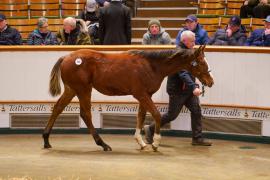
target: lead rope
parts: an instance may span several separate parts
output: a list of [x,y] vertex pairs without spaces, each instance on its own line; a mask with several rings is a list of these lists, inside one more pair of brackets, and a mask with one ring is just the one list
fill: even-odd
[[202,86],[202,97],[204,97],[205,90],[205,86],[203,84]]

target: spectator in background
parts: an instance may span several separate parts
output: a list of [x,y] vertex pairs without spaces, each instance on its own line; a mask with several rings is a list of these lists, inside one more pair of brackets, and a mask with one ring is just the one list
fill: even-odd
[[98,18],[97,14],[98,6],[96,2],[96,0],[87,0],[85,6],[84,10],[80,12],[79,17],[78,15],[78,19],[83,19],[86,23],[87,26],[92,23],[94,23],[98,22]]
[[246,44],[248,46],[270,46],[270,15],[264,20],[265,22],[265,28],[261,29],[257,29],[252,32],[251,36],[247,39]]
[[57,39],[60,45],[87,45],[91,44],[90,38],[86,25],[84,21],[80,19],[76,19],[72,17],[68,17],[64,19],[63,24],[63,29],[60,29],[58,33],[57,34]]
[[[191,73],[185,70],[176,73],[168,76],[167,85],[167,92],[169,96],[169,101],[168,112],[161,116],[161,127],[170,122],[176,119],[184,105],[190,110],[191,114],[192,141],[192,145],[206,146],[210,146],[213,144],[202,137],[202,116],[200,102],[199,97],[202,93],[198,85],[195,81],[195,77],[192,76]],[[187,30],[182,33],[180,42],[179,47],[186,49],[193,49],[195,44],[195,34],[191,31]],[[146,142],[152,145],[155,126],[155,121],[149,125],[144,126],[145,136]]]
[[240,9],[240,18],[245,18],[254,17],[253,10],[259,3],[260,0],[245,0],[243,3],[243,4]]
[[181,35],[183,31],[189,30],[195,33],[196,38],[195,43],[196,45],[200,45],[207,44],[207,43],[209,39],[206,29],[205,31],[199,23],[198,24],[197,17],[194,15],[189,15],[185,20],[185,27],[181,30],[179,32],[176,38],[176,43],[175,41],[176,46],[178,46],[180,45],[180,41]]
[[212,45],[225,45],[240,46],[244,45],[247,38],[246,33],[245,27],[241,25],[241,20],[239,16],[232,16],[230,19],[229,24],[224,28],[226,29],[218,29],[214,35],[209,41],[209,44]]
[[7,23],[5,15],[1,14],[0,15],[0,45],[21,45],[22,43],[21,35],[20,34],[18,30],[9,26]]
[[131,44],[131,24],[130,9],[126,6],[121,3],[121,0],[111,0],[111,2],[109,6],[104,7],[100,8],[99,15],[99,36],[101,44],[108,45],[118,45]]
[[27,42],[28,45],[54,45],[58,44],[56,36],[50,31],[48,29],[48,20],[49,19],[42,17],[38,19],[37,26],[38,28],[33,31],[29,36]]
[[[135,2],[136,4],[135,0],[121,0],[122,3],[127,6],[131,9],[131,16],[133,17],[135,14],[135,10],[136,12],[135,7]],[[111,1],[112,0],[96,0],[97,4],[98,2],[99,7],[104,7],[105,5],[105,7],[109,5]]]
[[111,1],[112,0],[96,0],[96,1],[100,7],[104,7],[109,6],[109,5]]
[[143,35],[143,39],[142,44],[147,45],[154,45],[167,44],[171,44],[171,40],[170,35],[166,32],[165,31],[161,26],[160,21],[156,19],[151,19],[148,24],[148,28],[147,32]]
[[253,13],[255,18],[266,18],[269,14],[270,16],[270,5],[268,4],[268,0],[260,0],[260,3],[253,9]]
[[85,5],[85,9],[80,13],[78,17],[79,19],[83,19],[86,23],[88,30],[89,35],[91,39],[91,43],[94,44],[100,44],[99,41],[99,37],[98,32],[99,24],[98,19],[99,21],[97,14],[98,6],[95,0],[87,0]]

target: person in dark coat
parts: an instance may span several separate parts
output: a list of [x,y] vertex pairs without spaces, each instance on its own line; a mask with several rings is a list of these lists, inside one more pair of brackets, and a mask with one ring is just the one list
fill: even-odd
[[265,22],[265,28],[259,29],[254,30],[251,35],[247,40],[245,45],[250,46],[270,46],[270,15],[264,20]]
[[238,46],[242,46],[244,45],[247,38],[246,33],[245,27],[241,25],[241,20],[239,16],[232,16],[230,20],[228,25],[224,28],[226,29],[218,29],[214,35],[209,41],[208,44],[213,45],[227,45]]
[[270,16],[270,6],[268,0],[260,0],[260,2],[253,10],[254,18],[266,18],[269,14]]
[[[192,141],[192,145],[209,146],[213,144],[202,137],[202,116],[200,102],[198,97],[200,96],[202,92],[199,87],[199,86],[195,81],[195,77],[192,76],[191,73],[185,70],[183,70],[175,74],[168,76],[167,85],[167,92],[169,95],[169,103],[168,112],[164,114],[161,118],[161,127],[168,123],[176,119],[184,105],[190,110],[191,114]],[[192,49],[195,44],[195,34],[191,31],[187,30],[182,33],[180,41],[179,47],[186,49]],[[153,138],[155,127],[155,121],[150,125],[144,125],[145,136],[146,142],[150,144],[153,142]]]
[[259,4],[260,0],[245,0],[243,3],[243,4],[240,9],[240,18],[245,18],[254,17],[253,10],[253,9]]
[[96,2],[96,0],[87,0],[85,5],[85,9],[81,11],[78,17],[80,19],[84,20],[87,26],[89,35],[91,39],[91,44],[100,44],[99,39],[99,35],[98,30],[99,26],[98,11],[98,5]]
[[109,6],[100,8],[99,17],[99,33],[100,43],[106,45],[120,45],[131,44],[131,24],[130,9],[126,6],[122,4],[120,0],[112,0]]
[[112,0],[96,0],[96,1],[100,7],[105,7],[109,5],[111,1]]
[[46,18],[42,17],[38,19],[37,26],[39,28],[35,29],[31,34],[30,32],[27,42],[28,45],[57,45],[58,43],[57,39],[55,35],[55,34],[50,31],[49,32],[48,26],[49,28],[48,19]]
[[96,0],[87,0],[85,6],[84,10],[81,11],[78,17],[78,19],[83,19],[86,23],[87,27],[89,24],[98,23],[98,18],[97,14],[98,6],[96,2]]
[[1,14],[0,15],[0,45],[21,45],[22,43],[22,39],[20,34],[18,30],[9,26],[7,23],[5,15]]
[[[136,9],[135,8],[135,4],[136,4],[135,0],[122,0],[122,3],[131,9],[131,15],[132,13],[131,17],[134,17]],[[98,2],[99,7],[104,7],[105,5],[105,7],[109,5],[111,1],[112,0],[96,0],[97,4]]]

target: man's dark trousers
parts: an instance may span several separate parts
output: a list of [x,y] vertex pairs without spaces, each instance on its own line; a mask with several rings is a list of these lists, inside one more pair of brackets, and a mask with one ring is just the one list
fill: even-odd
[[[197,139],[202,137],[202,124],[201,120],[202,118],[200,102],[198,97],[193,95],[194,94],[188,94],[182,93],[184,94],[174,94],[169,95],[169,103],[168,112],[163,115],[161,119],[161,127],[170,122],[171,121],[175,120],[179,114],[184,104],[190,111],[191,113],[192,139]],[[150,130],[153,135],[154,133],[155,125],[154,121],[150,126]]]

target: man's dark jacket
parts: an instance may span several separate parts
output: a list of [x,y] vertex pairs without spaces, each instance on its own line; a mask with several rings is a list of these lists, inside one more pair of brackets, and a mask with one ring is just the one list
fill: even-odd
[[109,6],[100,8],[99,21],[99,35],[101,44],[108,45],[118,45],[131,44],[131,24],[130,9],[126,6],[121,3],[121,1],[112,1]]
[[[179,72],[168,76],[167,85],[167,91],[169,95],[189,94],[192,94],[194,89],[198,87],[199,87],[199,85],[195,83],[195,77],[192,76],[191,73],[185,70],[183,70]],[[180,47],[184,49],[188,49],[187,48],[181,41],[180,43]]]
[[247,40],[245,45],[250,46],[270,46],[270,34],[266,35],[264,34],[265,30],[266,29],[257,29],[253,31],[251,35]]
[[22,43],[21,35],[20,34],[18,30],[9,26],[7,26],[7,27],[4,31],[0,32],[0,45],[21,45]]

